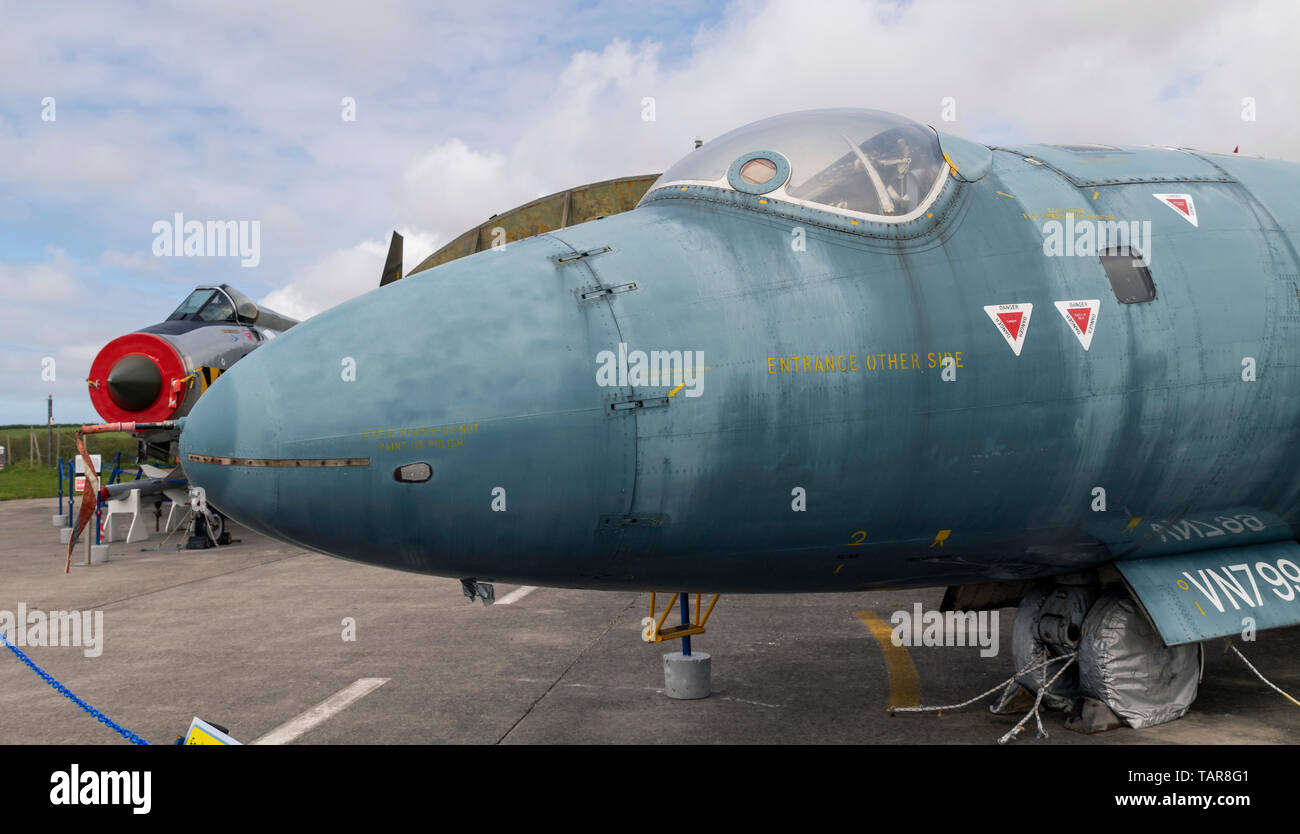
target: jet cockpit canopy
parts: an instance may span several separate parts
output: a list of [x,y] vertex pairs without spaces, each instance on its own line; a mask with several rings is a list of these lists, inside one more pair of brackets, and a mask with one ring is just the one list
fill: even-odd
[[768,118],[738,128],[704,144],[667,170],[650,189],[646,198],[663,188],[697,185],[733,190],[882,222],[901,222],[917,217],[939,196],[947,166],[935,130],[903,117],[876,110],[843,108],[802,111]]
[[207,323],[234,323],[246,325],[256,324],[265,330],[283,332],[297,324],[296,320],[259,306],[241,292],[228,284],[197,287],[168,318],[167,322],[188,321]]

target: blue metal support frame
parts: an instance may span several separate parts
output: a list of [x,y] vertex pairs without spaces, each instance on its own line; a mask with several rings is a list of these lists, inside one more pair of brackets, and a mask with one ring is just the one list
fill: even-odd
[[[690,623],[688,606],[689,594],[683,591],[680,595],[681,605],[681,624],[685,626]],[[682,638],[682,652],[684,656],[691,656],[691,640],[689,635]]]

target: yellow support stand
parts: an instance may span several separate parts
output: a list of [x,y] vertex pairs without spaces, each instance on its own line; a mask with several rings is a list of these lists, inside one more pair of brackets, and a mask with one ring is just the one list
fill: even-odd
[[650,593],[650,616],[642,620],[643,629],[642,636],[643,641],[649,643],[659,643],[665,640],[678,639],[704,633],[707,621],[721,594],[714,594],[710,603],[701,618],[701,602],[702,594],[695,594],[694,616],[692,623],[664,627],[664,623],[679,599],[679,594],[674,593],[664,608],[662,614],[657,615],[657,597],[655,592]]

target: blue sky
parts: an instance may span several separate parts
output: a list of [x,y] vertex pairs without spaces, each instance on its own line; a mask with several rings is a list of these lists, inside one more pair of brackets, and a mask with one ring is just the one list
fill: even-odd
[[[306,316],[375,286],[391,228],[407,234],[406,268],[485,217],[545,193],[600,179],[662,170],[688,151],[695,136],[709,138],[746,122],[789,110],[828,106],[874,106],[938,125],[941,98],[956,98],[959,119],[943,129],[990,143],[1060,140],[1190,146],[1300,159],[1294,104],[1300,62],[1287,34],[1297,30],[1295,3],[1133,3],[1104,0],[1082,8],[1011,2],[771,2],[302,3],[16,3],[0,3],[0,424],[43,421],[45,393],[54,392],[58,421],[97,421],[83,384],[90,360],[105,341],[163,318],[196,283],[226,282],[286,313]],[[259,220],[262,262],[249,270],[230,258],[154,258],[152,224],[180,212],[188,219]],[[1257,122],[1239,118],[1244,95],[1258,99]],[[41,380],[42,358],[56,358],[57,380]],[[356,101],[356,121],[340,118],[345,96]],[[644,98],[655,98],[655,120],[642,120]],[[55,101],[55,120],[42,120],[43,100]]]

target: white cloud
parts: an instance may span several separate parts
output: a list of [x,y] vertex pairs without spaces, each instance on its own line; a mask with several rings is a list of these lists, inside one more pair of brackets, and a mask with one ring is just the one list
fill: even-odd
[[[13,422],[44,423],[46,394],[54,393],[57,420],[94,420],[84,382],[92,359],[107,340],[151,322],[123,325],[141,315],[141,294],[94,282],[95,267],[56,249],[46,261],[31,263],[0,262],[0,298],[4,299],[5,327],[0,332],[0,424]],[[45,379],[46,359],[54,359],[54,380]]]
[[[516,137],[500,152],[479,151],[458,140],[435,145],[408,164],[402,175],[397,206],[399,216],[446,239],[537,195],[601,179],[663,170],[690,150],[693,137],[709,138],[756,119],[792,110],[837,106],[857,106],[888,110],[987,143],[1059,141],[1184,145],[1219,151],[1241,144],[1244,151],[1300,159],[1300,127],[1288,108],[1300,70],[1300,52],[1284,47],[1280,14],[1300,22],[1300,7],[1225,7],[1205,2],[1184,4],[1172,19],[1166,9],[1113,0],[1079,8],[943,2],[902,4],[833,0],[812,6],[798,0],[735,3],[718,25],[698,32],[684,61],[663,65],[661,44],[614,39],[599,51],[582,51],[569,58],[546,97],[499,126],[498,138]],[[1240,121],[1241,96],[1257,95],[1261,114],[1257,124]],[[958,122],[940,122],[941,99],[956,98]],[[642,121],[643,98],[655,98],[655,121]]]
[[396,195],[397,211],[404,221],[419,228],[434,230],[450,239],[460,232],[486,221],[491,215],[509,207],[501,204],[502,200],[527,201],[535,190],[533,173],[509,169],[504,155],[471,151],[459,138],[434,146],[411,161],[401,173]]
[[[272,310],[301,320],[378,287],[389,246],[388,239],[364,241],[349,248],[330,252],[293,277],[286,285],[270,293],[259,302]],[[435,241],[433,237],[408,231],[404,232],[404,272],[417,264],[414,254],[432,252]]]
[[56,250],[53,254],[53,261],[48,263],[18,264],[0,262],[0,298],[5,298],[7,308],[5,316],[12,323],[18,311],[78,300],[84,296],[88,289],[74,274],[75,264],[62,250]]
[[98,262],[105,266],[121,268],[137,274],[156,274],[162,271],[166,262],[159,257],[137,251],[128,253],[116,250],[108,250],[101,254]]

